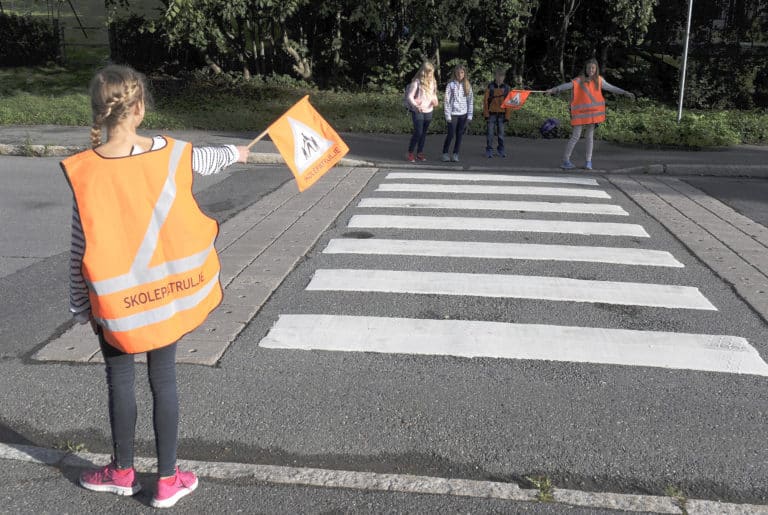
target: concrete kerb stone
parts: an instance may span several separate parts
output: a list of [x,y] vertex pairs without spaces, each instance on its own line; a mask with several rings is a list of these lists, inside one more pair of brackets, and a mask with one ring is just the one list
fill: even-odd
[[[0,155],[35,157],[66,157],[88,149],[90,147],[81,146],[44,145],[37,144],[0,144]],[[248,164],[259,164],[266,165],[285,164],[285,161],[279,153],[257,152],[249,155]],[[370,162],[362,160],[349,158],[342,158],[336,166],[358,167],[374,166]]]
[[[589,174],[616,175],[659,175],[682,176],[710,176],[768,178],[768,165],[727,165],[687,164],[650,164],[641,166],[607,169],[598,169],[590,170]],[[479,171],[517,173],[570,173],[557,167],[516,167],[512,166],[504,168],[470,165],[459,163],[424,164],[376,162],[375,166],[384,169],[400,170],[405,169],[412,171],[416,168],[420,170],[431,171]],[[580,173],[585,172],[581,168],[574,171]]]
[[[223,480],[247,480],[270,484],[292,485],[302,487],[339,488],[366,491],[394,492],[494,499],[522,502],[538,502],[538,490],[522,488],[514,483],[447,478],[401,474],[393,474],[257,464],[179,460],[178,466],[193,471],[200,477]],[[726,503],[715,501],[692,499],[685,501],[685,512],[673,498],[661,496],[591,492],[553,488],[553,504],[595,509],[603,508],[633,512],[646,512],[670,514],[768,514],[768,506]],[[102,466],[111,460],[110,455],[84,452],[70,453],[61,450],[49,449],[26,445],[0,443],[0,459],[23,461],[48,466],[63,466],[79,468]],[[156,459],[140,457],[135,460],[135,469],[141,473],[155,473]]]
[[[768,178],[768,165],[722,165],[673,163],[671,164],[652,164],[630,167],[593,170],[589,173],[606,174],[641,175],[706,176]],[[87,149],[87,146],[73,146],[30,144],[0,144],[0,155],[36,157],[66,157]],[[374,162],[352,157],[342,158],[338,165],[349,167],[370,167],[396,169],[413,169],[414,163]],[[419,163],[417,168],[428,170],[442,170],[449,168],[466,171],[499,171],[499,168],[469,165],[462,163],[446,163],[424,164]],[[286,163],[279,153],[263,152],[250,153],[248,164],[273,165],[281,165]],[[505,172],[550,173],[555,172],[562,173],[562,169],[550,167],[504,167]]]

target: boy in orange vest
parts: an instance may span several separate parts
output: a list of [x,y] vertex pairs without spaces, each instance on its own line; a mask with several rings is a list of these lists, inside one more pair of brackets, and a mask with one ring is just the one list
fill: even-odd
[[547,94],[554,94],[569,90],[572,90],[570,109],[571,115],[572,135],[566,146],[561,167],[563,169],[573,169],[577,167],[569,160],[582,132],[582,128],[586,127],[586,160],[584,168],[592,171],[592,161],[594,130],[597,125],[604,122],[606,116],[605,101],[602,93],[603,89],[615,94],[628,96],[634,100],[635,95],[608,83],[599,73],[599,67],[597,61],[593,58],[585,63],[584,73],[571,81],[547,90]]
[[509,120],[511,113],[511,109],[504,109],[502,105],[510,90],[510,86],[505,83],[506,70],[503,68],[496,68],[494,76],[494,81],[489,84],[485,92],[483,104],[483,114],[487,124],[487,136],[486,157],[491,159],[494,155],[493,142],[494,132],[497,138],[497,153],[499,157],[506,157],[504,142],[505,125]]

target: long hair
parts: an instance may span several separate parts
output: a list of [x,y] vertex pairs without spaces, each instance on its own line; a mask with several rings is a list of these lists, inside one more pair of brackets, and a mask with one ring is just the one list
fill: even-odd
[[[461,64],[457,64],[454,68],[451,76],[453,81],[458,82],[462,84],[463,92],[465,97],[469,97],[472,91],[471,86],[466,68]],[[459,72],[464,71],[464,76],[462,80],[459,79]]]
[[433,94],[436,88],[436,83],[434,75],[435,69],[433,64],[429,61],[424,61],[412,80],[418,81],[422,90]]
[[94,149],[101,144],[101,131],[104,126],[108,128],[113,127],[126,117],[139,102],[149,103],[148,93],[144,76],[128,66],[114,65],[108,65],[97,72],[90,84],[90,91],[92,114],[91,144]]
[[[582,72],[579,76],[579,80],[583,83],[589,82],[593,79],[595,81],[597,86],[600,87],[600,79],[599,81],[600,73],[600,67],[598,61],[594,58],[589,58],[585,63]],[[596,66],[596,72],[594,78],[590,80],[587,69],[593,64]]]

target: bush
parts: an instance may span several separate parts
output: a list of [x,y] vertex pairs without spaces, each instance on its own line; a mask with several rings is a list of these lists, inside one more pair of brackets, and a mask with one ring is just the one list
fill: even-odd
[[151,26],[144,17],[136,15],[116,20],[109,24],[110,55],[112,62],[127,64],[144,73],[156,72],[160,70],[171,73],[199,67],[204,64],[195,50],[188,46],[182,46],[171,48],[164,33]]
[[59,39],[57,31],[54,26],[41,19],[0,13],[0,66],[26,66],[44,64],[59,57]]

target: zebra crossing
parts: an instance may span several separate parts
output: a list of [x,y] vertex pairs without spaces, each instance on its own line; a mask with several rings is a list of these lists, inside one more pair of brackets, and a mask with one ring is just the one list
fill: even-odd
[[[640,224],[617,221],[617,217],[629,217],[627,210],[612,201],[611,196],[593,177],[425,172],[390,172],[372,192],[360,200],[346,226],[350,229],[383,230],[387,236],[364,239],[331,238],[321,253],[326,256],[353,256],[365,263],[385,255],[412,260],[440,258],[482,262],[504,260],[513,263],[555,262],[589,266],[616,265],[673,271],[686,268],[671,252],[623,245],[628,237],[653,243],[647,229]],[[745,337],[625,328],[468,320],[392,317],[322,313],[283,313],[259,345],[270,349],[315,350],[558,361],[695,370],[768,376],[768,366]],[[521,302],[587,303],[594,305],[643,307],[701,313],[719,310],[695,285],[586,279],[555,274],[517,273],[487,273],[379,268],[373,261],[361,267],[319,267],[305,288],[306,296],[315,293],[457,297],[472,299],[514,299]],[[493,233],[555,239],[548,242],[524,242],[493,241]],[[466,212],[467,216],[435,216],[422,214],[423,209]],[[611,245],[571,244],[569,237],[616,242]],[[567,220],[573,214],[599,217],[601,221]],[[419,236],[437,233],[470,236],[446,239]],[[540,212],[559,219],[530,218]],[[500,212],[501,217],[482,216],[489,211]],[[417,194],[406,198],[397,194]],[[365,211],[375,208],[376,215]]]

